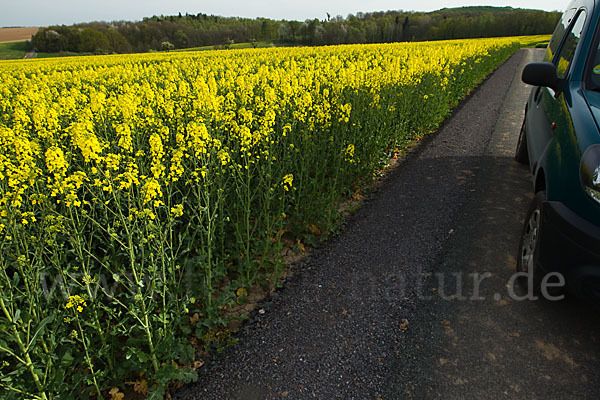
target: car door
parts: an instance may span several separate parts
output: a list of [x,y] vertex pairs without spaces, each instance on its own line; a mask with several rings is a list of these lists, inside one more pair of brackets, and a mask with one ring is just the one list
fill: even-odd
[[[527,137],[529,153],[530,166],[535,176],[539,167],[539,162],[548,146],[559,132],[572,132],[572,126],[565,100],[569,100],[570,92],[561,90],[557,92],[547,87],[538,87],[534,90],[532,99],[533,103],[529,105],[527,116],[527,132],[531,132]],[[557,78],[562,79],[568,78],[569,68],[585,23],[586,13],[584,9],[571,8],[564,13],[554,32],[543,61],[552,62],[557,66]],[[569,87],[564,85],[565,90]]]

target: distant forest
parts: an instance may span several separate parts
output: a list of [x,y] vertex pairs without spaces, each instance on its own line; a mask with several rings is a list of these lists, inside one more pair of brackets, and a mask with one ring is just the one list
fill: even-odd
[[136,22],[96,22],[66,26],[52,26],[40,29],[32,38],[31,45],[41,52],[75,52],[100,54],[142,52],[206,46],[227,47],[234,43],[256,43],[260,41],[272,42],[281,45],[328,45],[358,43],[377,43],[543,34],[552,32],[562,13],[506,7],[461,7],[428,12],[389,11],[351,14],[346,17],[329,15],[323,20],[290,21],[261,18],[256,19],[208,15],[200,13],[196,15],[155,16]]

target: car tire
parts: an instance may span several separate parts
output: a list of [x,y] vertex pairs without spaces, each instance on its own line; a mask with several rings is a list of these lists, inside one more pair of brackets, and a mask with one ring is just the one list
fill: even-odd
[[522,125],[519,136],[515,153],[514,159],[518,162],[522,164],[529,164],[529,160],[527,144],[526,123],[524,118]]
[[539,269],[534,262],[536,254],[539,250],[540,242],[539,232],[543,222],[542,217],[542,205],[546,196],[545,191],[539,191],[533,199],[529,208],[522,231],[519,246],[516,269],[520,273],[527,273],[527,276],[523,276],[519,278],[519,282],[524,288],[531,289],[534,294],[540,294],[542,278]]

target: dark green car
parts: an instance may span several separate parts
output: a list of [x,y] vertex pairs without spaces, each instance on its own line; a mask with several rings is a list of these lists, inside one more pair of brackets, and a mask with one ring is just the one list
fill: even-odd
[[546,51],[544,62],[528,64],[523,71],[522,80],[534,86],[527,104],[525,117],[515,155],[517,161],[529,164],[533,177],[535,196],[525,221],[521,239],[517,264],[518,271],[528,273],[530,287],[539,292],[549,289],[559,290],[565,285],[569,292],[594,300],[600,300],[600,50],[600,0],[574,0],[564,13],[553,34]]

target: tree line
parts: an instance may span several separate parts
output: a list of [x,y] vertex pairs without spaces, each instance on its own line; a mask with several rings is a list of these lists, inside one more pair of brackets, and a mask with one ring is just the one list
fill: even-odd
[[265,41],[283,45],[328,45],[358,43],[377,43],[504,36],[544,34],[551,33],[562,13],[506,7],[461,7],[428,12],[389,11],[351,14],[346,17],[326,15],[326,20],[312,19],[304,21],[275,20],[264,18],[246,18],[214,16],[201,13],[172,16],[154,16],[135,22],[122,21],[112,22],[96,22],[72,25],[52,26],[40,29],[32,38],[31,45],[41,52],[59,52],[63,51],[100,54],[142,52],[157,50],[176,49],[204,46],[220,46],[238,43]]

